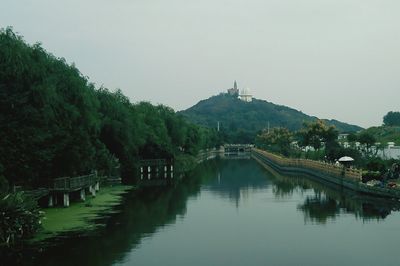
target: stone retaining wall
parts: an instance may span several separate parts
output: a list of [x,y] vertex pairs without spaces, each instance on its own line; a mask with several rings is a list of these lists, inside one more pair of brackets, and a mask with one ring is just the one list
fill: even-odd
[[302,173],[313,177],[317,180],[326,181],[353,190],[357,192],[364,193],[376,196],[400,199],[400,188],[393,188],[375,187],[369,186],[361,182],[361,170],[355,169],[347,169],[344,171],[343,167],[339,167],[334,165],[321,162],[303,159],[298,159],[286,158],[258,149],[252,149],[252,157],[262,164],[266,164],[271,167],[280,172],[293,173]]

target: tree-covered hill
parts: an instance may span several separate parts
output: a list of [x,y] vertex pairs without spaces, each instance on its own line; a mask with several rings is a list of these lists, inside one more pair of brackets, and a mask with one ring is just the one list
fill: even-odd
[[377,127],[371,127],[363,131],[363,132],[367,133],[371,135],[379,142],[383,144],[387,144],[389,142],[393,142],[397,145],[400,145],[400,126],[381,126]]
[[[197,124],[206,126],[216,128],[219,120],[221,129],[227,136],[230,141],[241,142],[252,142],[257,131],[261,130],[267,127],[269,122],[270,127],[285,127],[291,130],[299,130],[302,126],[304,122],[313,121],[318,119],[288,107],[274,104],[264,100],[255,99],[251,102],[244,102],[229,94],[225,93],[218,94],[220,95],[210,97],[209,99],[203,100],[186,110],[179,112],[191,121]],[[325,120],[329,125],[333,125],[341,132],[355,132],[361,130],[361,127],[344,123],[336,120]]]

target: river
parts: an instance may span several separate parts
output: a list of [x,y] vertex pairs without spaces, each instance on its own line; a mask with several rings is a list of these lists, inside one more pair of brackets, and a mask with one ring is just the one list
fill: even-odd
[[56,241],[39,253],[31,252],[31,258],[24,256],[21,261],[28,265],[192,265],[343,265],[399,265],[400,219],[399,206],[397,202],[358,195],[325,184],[321,184],[306,177],[292,176],[282,176],[270,169],[266,169],[253,160],[213,160],[202,164],[193,172],[180,180],[164,186],[148,186],[141,190],[128,194],[118,213],[108,219],[106,227],[95,233],[89,234],[79,234]]

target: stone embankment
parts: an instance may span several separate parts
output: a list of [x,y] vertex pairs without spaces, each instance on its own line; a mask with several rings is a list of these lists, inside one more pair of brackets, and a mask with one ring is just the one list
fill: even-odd
[[400,188],[390,188],[373,186],[369,186],[363,183],[362,182],[362,171],[358,169],[346,168],[328,163],[304,159],[285,158],[259,149],[254,148],[252,151],[252,157],[262,164],[265,164],[280,172],[287,173],[296,173],[305,174],[323,182],[329,182],[355,191],[360,193],[364,193],[376,196],[400,199]]

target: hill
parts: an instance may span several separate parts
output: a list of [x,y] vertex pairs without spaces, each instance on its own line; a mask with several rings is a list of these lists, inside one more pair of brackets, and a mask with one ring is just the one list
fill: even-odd
[[396,145],[400,145],[400,126],[382,126],[378,127],[370,127],[364,131],[372,135],[376,138],[378,142],[385,144],[389,142],[395,142]]
[[[230,136],[229,141],[248,141],[252,142],[258,131],[268,127],[268,122],[270,127],[285,127],[291,130],[297,130],[301,128],[304,122],[319,119],[316,117],[310,116],[292,108],[276,104],[263,100],[255,99],[251,102],[244,102],[229,94],[225,93],[220,94],[201,101],[188,109],[180,112],[184,116],[189,120],[197,124],[216,128],[219,121],[221,131]],[[341,132],[356,132],[363,129],[361,127],[345,123],[335,120],[325,120],[328,124],[333,125]]]

